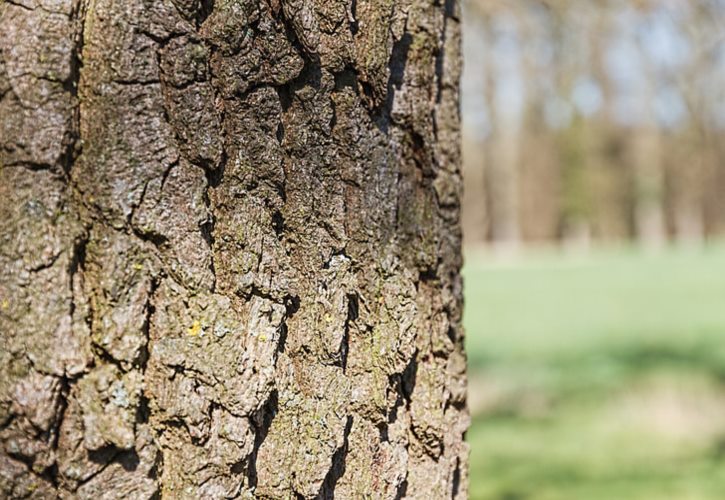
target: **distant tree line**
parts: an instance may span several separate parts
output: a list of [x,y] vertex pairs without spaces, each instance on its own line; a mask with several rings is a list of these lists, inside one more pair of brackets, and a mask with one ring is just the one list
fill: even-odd
[[469,0],[465,5],[464,49],[467,55],[463,89],[465,173],[464,223],[469,243],[488,241],[507,248],[524,242],[555,241],[586,244],[591,240],[609,242],[633,239],[653,248],[672,240],[696,244],[725,232],[725,75],[725,2],[719,0],[688,2],[661,0],[604,0],[590,3],[570,0],[525,0],[517,2]]

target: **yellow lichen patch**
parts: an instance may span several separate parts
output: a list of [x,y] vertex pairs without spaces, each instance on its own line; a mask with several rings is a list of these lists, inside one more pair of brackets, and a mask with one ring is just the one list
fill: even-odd
[[203,331],[201,323],[199,320],[195,320],[192,324],[188,329],[188,335],[191,336],[195,336],[193,337],[200,335]]
[[134,263],[132,266],[134,270],[135,270],[139,271],[143,269],[143,265],[140,263]]
[[326,313],[324,317],[325,320],[328,324],[332,322],[333,320],[332,316],[328,313]]
[[0,308],[3,310],[7,310],[9,307],[9,302],[6,298],[5,301],[4,299],[0,305]]
[[265,342],[269,339],[268,338],[265,334],[260,334],[259,336],[259,340],[263,342]]

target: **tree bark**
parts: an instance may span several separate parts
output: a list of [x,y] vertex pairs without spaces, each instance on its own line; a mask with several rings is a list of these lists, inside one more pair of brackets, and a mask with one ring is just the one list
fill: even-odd
[[454,1],[331,0],[7,0],[0,5],[0,197],[0,496],[12,498],[463,498],[467,489],[467,448],[462,438],[468,423],[461,309],[459,205],[459,10]]

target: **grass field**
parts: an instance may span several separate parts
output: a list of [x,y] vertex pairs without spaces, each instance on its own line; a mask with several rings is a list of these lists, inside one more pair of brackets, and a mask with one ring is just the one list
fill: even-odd
[[628,250],[594,252],[583,258],[540,252],[505,263],[481,254],[468,253],[464,271],[465,283],[467,343],[470,371],[470,400],[473,422],[467,438],[471,444],[470,495],[472,499],[725,499],[725,245],[714,245],[702,250],[672,250],[655,255]]

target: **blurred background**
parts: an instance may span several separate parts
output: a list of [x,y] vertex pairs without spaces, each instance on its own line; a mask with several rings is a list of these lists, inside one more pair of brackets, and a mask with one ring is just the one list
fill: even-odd
[[725,498],[725,0],[464,0],[464,66],[462,103],[464,138],[465,323],[470,366],[471,446],[471,498],[514,499],[672,499]]

